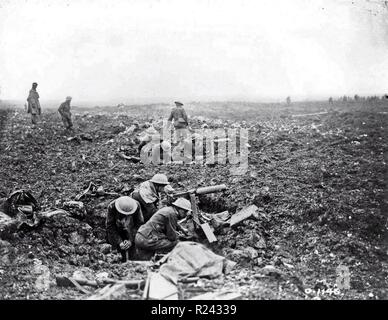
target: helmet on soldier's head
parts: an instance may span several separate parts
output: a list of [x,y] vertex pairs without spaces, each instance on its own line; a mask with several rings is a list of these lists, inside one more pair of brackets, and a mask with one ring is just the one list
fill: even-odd
[[115,200],[115,207],[118,212],[124,215],[130,215],[134,213],[137,210],[138,206],[137,201],[132,198],[128,196],[123,196]]
[[179,208],[183,209],[187,211],[192,211],[192,209],[190,201],[184,198],[179,198],[172,203],[172,204]]
[[149,180],[152,182],[158,184],[167,185],[169,184],[167,176],[164,174],[156,174]]

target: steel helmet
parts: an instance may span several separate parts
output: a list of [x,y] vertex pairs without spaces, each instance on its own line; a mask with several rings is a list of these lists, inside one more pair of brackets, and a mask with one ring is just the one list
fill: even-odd
[[154,183],[165,185],[169,184],[167,176],[164,174],[155,174],[150,181]]
[[138,203],[132,198],[128,196],[123,196],[115,200],[115,207],[118,212],[124,215],[130,215],[134,213],[137,209],[138,207]]
[[191,205],[190,201],[184,198],[179,198],[172,203],[175,206],[188,211],[192,211]]

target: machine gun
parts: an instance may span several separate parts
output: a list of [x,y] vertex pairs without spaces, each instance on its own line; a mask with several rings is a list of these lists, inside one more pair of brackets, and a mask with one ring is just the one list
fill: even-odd
[[219,192],[226,190],[227,186],[224,184],[219,185],[202,187],[196,189],[192,189],[182,192],[178,192],[169,196],[173,200],[180,197],[185,197],[189,196],[192,208],[193,220],[196,226],[201,228],[210,243],[217,241],[217,239],[214,234],[207,222],[203,223],[200,220],[199,214],[198,214],[196,198],[197,196],[202,195]]

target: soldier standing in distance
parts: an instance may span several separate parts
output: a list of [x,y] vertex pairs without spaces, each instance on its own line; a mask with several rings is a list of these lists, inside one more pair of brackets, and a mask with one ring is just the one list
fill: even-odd
[[41,114],[41,108],[39,100],[39,95],[37,91],[36,91],[38,84],[34,82],[27,98],[28,106],[27,112],[32,114],[31,115],[31,120],[33,125],[37,124],[39,117]]

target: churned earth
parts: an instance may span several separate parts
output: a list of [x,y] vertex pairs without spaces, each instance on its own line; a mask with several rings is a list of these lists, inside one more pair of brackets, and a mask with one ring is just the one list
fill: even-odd
[[[218,241],[208,246],[215,252],[238,263],[229,274],[214,280],[199,280],[196,284],[180,284],[180,296],[185,299],[202,293],[224,288],[239,292],[243,299],[387,299],[388,280],[387,193],[387,139],[388,101],[362,101],[342,103],[308,102],[286,105],[230,102],[220,103],[193,103],[186,107],[192,129],[202,128],[205,124],[210,128],[247,128],[249,133],[248,171],[240,175],[231,175],[232,164],[177,164],[157,165],[131,161],[119,155],[136,156],[136,135],[144,130],[143,123],[154,122],[156,129],[168,115],[170,107],[166,105],[85,108],[75,107],[73,111],[74,133],[64,132],[58,113],[53,109],[44,109],[42,122],[33,129],[28,116],[21,108],[0,107],[0,198],[6,198],[11,191],[22,188],[31,190],[41,206],[41,212],[64,208],[64,202],[72,200],[92,182],[106,192],[125,194],[140,182],[159,172],[167,173],[173,187],[179,191],[208,185],[227,184],[227,191],[200,198],[199,209],[210,214],[227,210],[232,213],[254,203],[259,209],[259,214],[233,228],[227,227],[216,233]],[[81,216],[54,216],[43,219],[37,227],[1,233],[0,299],[83,299],[89,296],[76,289],[56,286],[55,276],[61,274],[70,276],[77,270],[91,276],[105,270],[114,279],[145,279],[151,264],[130,262],[120,265],[117,255],[105,245],[104,224],[106,207],[115,195],[84,196],[85,214]],[[335,290],[339,265],[349,268],[350,289]],[[142,290],[128,290],[125,299],[142,299]],[[140,125],[140,130],[129,129],[136,120]]]

